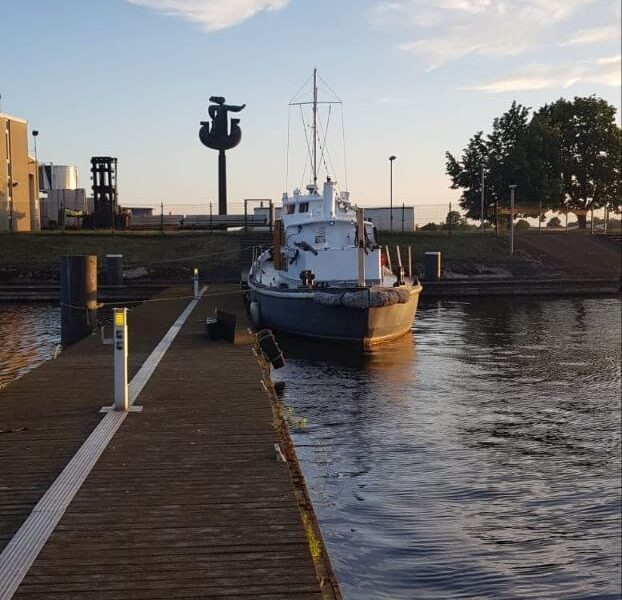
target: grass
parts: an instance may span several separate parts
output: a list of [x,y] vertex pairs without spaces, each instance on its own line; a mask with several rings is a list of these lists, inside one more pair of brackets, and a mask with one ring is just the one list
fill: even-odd
[[104,265],[106,254],[123,254],[125,268],[144,266],[152,279],[171,280],[186,279],[196,265],[202,274],[209,274],[218,280],[234,280],[239,277],[239,235],[220,233],[167,233],[163,235],[157,232],[125,233],[75,232],[49,232],[34,234],[0,234],[0,281],[18,277],[30,279],[53,280],[58,276],[59,257],[68,254],[97,254],[100,265]]
[[443,268],[458,273],[467,275],[480,273],[495,269],[502,269],[517,275],[526,275],[533,271],[534,266],[529,256],[518,250],[512,258],[509,255],[507,238],[498,237],[491,233],[482,234],[474,233],[455,233],[449,236],[447,232],[416,232],[411,234],[403,233],[379,233],[379,243],[391,247],[392,263],[397,260],[393,247],[400,244],[403,266],[407,264],[407,246],[412,245],[414,271],[423,272],[424,252],[440,251]]

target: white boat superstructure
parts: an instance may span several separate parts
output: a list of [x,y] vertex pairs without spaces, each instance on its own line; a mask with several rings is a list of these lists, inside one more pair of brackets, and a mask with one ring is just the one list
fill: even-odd
[[[315,185],[308,186],[306,195],[297,189],[290,195],[284,194],[282,199],[281,226],[281,269],[274,269],[274,261],[269,261],[267,252],[254,264],[250,274],[255,276],[261,284],[282,289],[297,288],[301,285],[301,280],[311,276],[316,287],[333,286],[356,286],[358,282],[358,271],[359,251],[356,208],[351,205],[347,192],[337,193],[335,182],[328,178],[323,186],[322,194],[319,194]],[[379,285],[382,280],[381,253],[376,241],[373,223],[364,222],[364,266],[365,280],[368,285]],[[273,248],[269,251],[272,258],[276,250]]]

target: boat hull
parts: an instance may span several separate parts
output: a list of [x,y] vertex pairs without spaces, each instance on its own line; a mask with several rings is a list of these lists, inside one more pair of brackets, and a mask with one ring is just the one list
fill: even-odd
[[408,286],[409,297],[406,302],[377,307],[357,308],[342,305],[328,306],[314,301],[312,293],[281,292],[252,285],[249,281],[249,302],[257,302],[259,319],[255,325],[298,336],[335,342],[356,344],[368,349],[403,336],[411,330],[417,307],[421,285]]

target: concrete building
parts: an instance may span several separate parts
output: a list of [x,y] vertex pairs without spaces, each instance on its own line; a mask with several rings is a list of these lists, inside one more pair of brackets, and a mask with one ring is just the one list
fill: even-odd
[[0,232],[25,232],[36,231],[40,230],[38,169],[34,158],[28,155],[28,129],[27,122],[23,119],[0,113]]

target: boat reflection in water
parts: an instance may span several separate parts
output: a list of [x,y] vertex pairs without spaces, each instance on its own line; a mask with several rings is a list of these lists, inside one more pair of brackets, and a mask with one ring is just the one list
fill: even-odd
[[275,334],[278,342],[282,350],[286,360],[291,359],[303,365],[306,360],[316,366],[325,363],[335,366],[355,367],[371,373],[377,372],[385,375],[390,373],[392,377],[411,379],[410,370],[415,357],[415,342],[413,334],[407,334],[398,339],[383,344],[380,350],[366,351],[361,346],[353,344],[341,344],[307,339],[282,333]]

